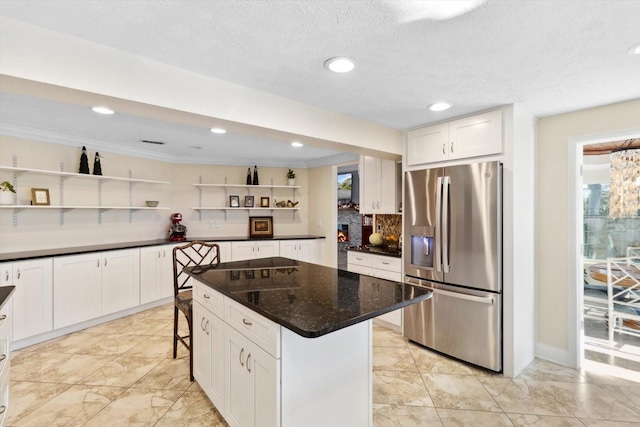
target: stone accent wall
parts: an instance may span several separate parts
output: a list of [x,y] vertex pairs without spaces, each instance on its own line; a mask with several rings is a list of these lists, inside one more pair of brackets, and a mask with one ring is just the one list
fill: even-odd
[[339,224],[347,223],[350,225],[349,230],[349,242],[338,242],[338,251],[343,250],[347,246],[359,246],[363,244],[361,235],[362,229],[362,215],[358,211],[351,209],[338,209],[337,222]]
[[589,216],[584,218],[584,257],[587,259],[605,259],[608,257],[622,257],[626,255],[626,248],[629,246],[640,246],[640,218],[626,218],[613,220],[603,216]]

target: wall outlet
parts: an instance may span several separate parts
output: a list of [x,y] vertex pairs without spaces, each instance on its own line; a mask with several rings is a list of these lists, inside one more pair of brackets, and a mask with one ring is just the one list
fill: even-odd
[[377,224],[377,231],[380,232],[382,231],[382,227],[381,224]]

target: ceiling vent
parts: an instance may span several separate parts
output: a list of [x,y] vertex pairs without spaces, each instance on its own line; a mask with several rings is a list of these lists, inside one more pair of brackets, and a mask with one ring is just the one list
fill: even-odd
[[158,141],[146,140],[140,140],[140,142],[150,144],[161,145],[165,145],[165,142]]

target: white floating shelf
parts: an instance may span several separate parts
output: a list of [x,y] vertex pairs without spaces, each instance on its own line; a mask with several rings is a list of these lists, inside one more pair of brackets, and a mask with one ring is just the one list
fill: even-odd
[[68,209],[66,210],[75,209],[84,209],[91,210],[89,209],[118,210],[167,210],[171,208],[167,207],[137,207],[133,206],[129,207],[125,206],[71,206],[49,205],[0,205],[0,209]]
[[247,185],[225,184],[206,184],[194,183],[193,186],[200,187],[235,188],[273,188],[294,189],[298,189],[302,187],[298,186],[278,185]]
[[247,210],[256,211],[262,211],[281,210],[285,210],[292,211],[301,209],[297,207],[292,208],[264,207],[251,208],[245,207],[192,207],[192,209],[201,211],[206,210],[216,210],[235,211],[242,210],[249,211]]
[[43,170],[36,169],[5,166],[0,166],[0,171],[3,171],[17,173],[30,173],[44,175],[57,176],[69,178],[77,178],[93,180],[112,181],[117,181],[137,183],[164,184],[170,184],[170,182],[150,180],[108,176],[98,175],[83,174],[67,172]]

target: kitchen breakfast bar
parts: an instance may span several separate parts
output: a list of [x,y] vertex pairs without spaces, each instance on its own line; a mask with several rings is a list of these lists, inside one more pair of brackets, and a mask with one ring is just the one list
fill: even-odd
[[372,319],[377,316],[431,298],[431,291],[421,287],[372,277],[280,257],[269,258],[223,263],[209,267],[192,267],[184,270],[193,278],[193,327],[194,377],[221,414],[231,426],[295,427],[300,426],[372,426]]

